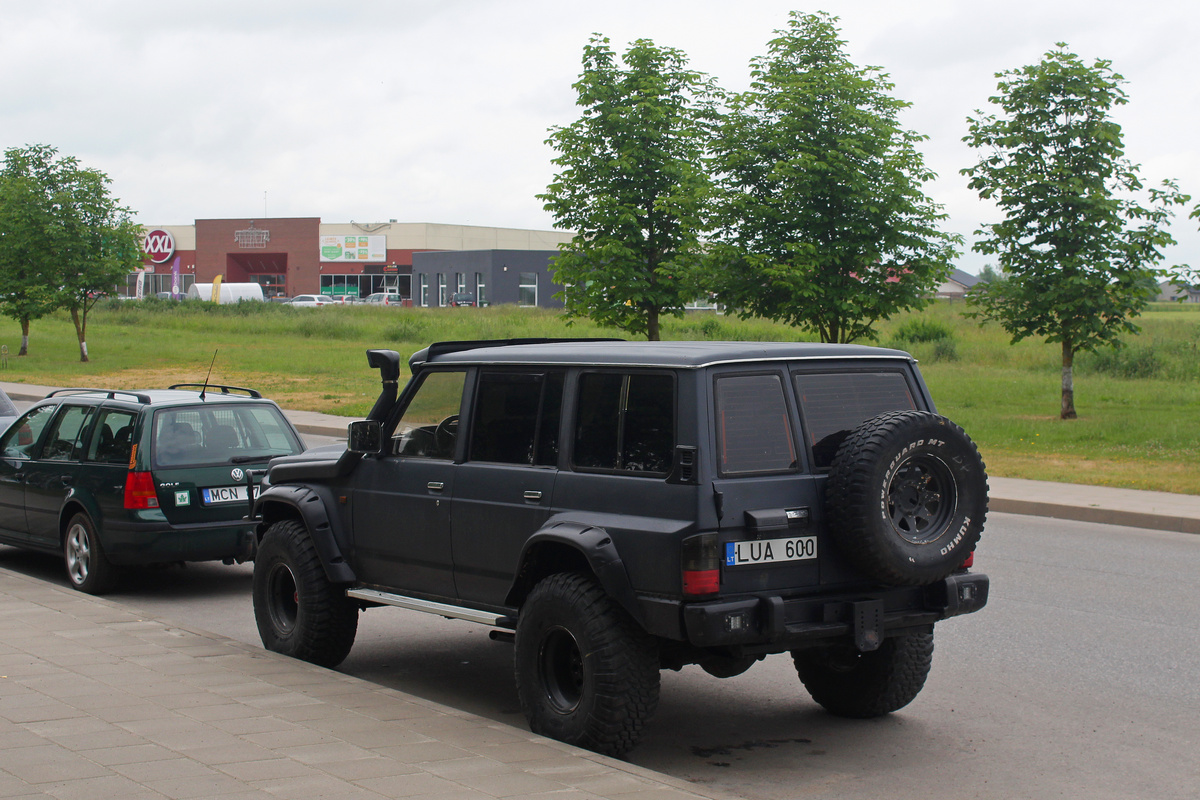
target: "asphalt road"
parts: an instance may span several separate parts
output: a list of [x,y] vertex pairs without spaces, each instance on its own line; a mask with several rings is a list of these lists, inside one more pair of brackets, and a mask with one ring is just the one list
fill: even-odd
[[[990,605],[978,614],[938,625],[934,670],[923,693],[905,710],[880,720],[846,721],[825,715],[803,692],[786,657],[771,657],[737,678],[718,681],[694,667],[664,675],[660,708],[631,762],[748,798],[1051,798],[1196,798],[1200,778],[1200,537],[995,513],[990,518],[976,562],[993,580]],[[394,609],[376,609],[361,616],[358,641],[341,671],[515,725],[523,725],[512,680],[510,645],[490,641],[485,627]],[[205,564],[140,573],[109,599],[188,625],[258,644],[249,597],[251,567]],[[57,560],[0,547],[0,565],[66,585]]]

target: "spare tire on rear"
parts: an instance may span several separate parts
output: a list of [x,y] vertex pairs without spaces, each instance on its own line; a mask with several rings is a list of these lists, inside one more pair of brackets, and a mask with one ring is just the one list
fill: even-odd
[[894,586],[922,585],[941,580],[958,569],[974,549],[980,537],[987,509],[987,475],[977,448],[962,429],[941,415],[920,411],[891,411],[869,419],[850,433],[836,451],[826,489],[827,519],[837,547],[859,568],[875,579]]

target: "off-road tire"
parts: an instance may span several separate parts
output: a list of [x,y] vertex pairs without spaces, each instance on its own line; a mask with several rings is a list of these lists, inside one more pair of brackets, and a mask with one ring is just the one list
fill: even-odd
[[101,595],[113,590],[120,577],[119,569],[109,561],[104,551],[95,525],[87,514],[79,513],[72,517],[64,534],[63,543],[64,563],[69,581],[75,590],[94,595]]
[[310,536],[302,523],[293,519],[274,523],[266,532],[258,547],[253,572],[253,602],[256,622],[263,645],[266,649],[326,667],[336,667],[348,655],[355,639],[358,617],[358,606],[345,595],[345,587],[329,581]]
[[885,715],[908,705],[921,691],[930,670],[934,645],[932,633],[911,633],[886,639],[877,650],[860,654],[852,646],[824,647],[793,651],[792,655],[800,680],[815,701],[829,712],[837,716],[852,718],[869,718]]
[[521,610],[516,631],[515,673],[520,703],[533,732],[617,758],[632,749],[640,738],[644,725],[656,709],[659,693],[659,662],[656,643],[606,594],[593,577],[580,573],[557,573],[537,583]]
[[987,510],[987,476],[977,448],[961,428],[940,415],[922,411],[894,411],[870,418],[849,434],[836,451],[826,488],[827,519],[836,546],[862,571],[885,584],[899,586],[923,585],[939,581],[957,570],[978,544]]

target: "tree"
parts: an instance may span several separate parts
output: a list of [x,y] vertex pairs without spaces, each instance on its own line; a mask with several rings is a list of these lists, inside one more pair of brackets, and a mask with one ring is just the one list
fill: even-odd
[[[983,226],[973,249],[996,257],[1006,280],[984,284],[970,297],[983,318],[999,321],[1015,342],[1033,336],[1061,344],[1062,364],[1061,419],[1075,419],[1073,363],[1076,352],[1119,344],[1119,335],[1139,330],[1132,321],[1149,300],[1147,282],[1156,278],[1163,248],[1175,242],[1166,229],[1175,206],[1189,201],[1170,180],[1145,192],[1137,167],[1125,158],[1121,127],[1109,117],[1112,109],[1127,102],[1122,77],[1114,72],[1109,61],[1097,60],[1088,66],[1061,42],[1037,64],[997,74],[999,95],[989,99],[1003,112],[968,118],[969,134],[963,141],[984,151],[977,166],[962,170],[983,199],[993,200],[1004,213],[1004,221]],[[1147,206],[1138,201],[1148,194]]]
[[54,228],[53,205],[44,188],[52,179],[52,149],[44,146],[34,146],[24,150],[12,149],[6,151],[4,165],[0,173],[0,312],[20,323],[23,334],[18,356],[27,356],[31,321],[41,318],[53,310],[56,303],[53,265],[47,248],[46,233]]
[[77,331],[81,361],[87,361],[86,324],[89,309],[140,264],[142,234],[129,209],[119,206],[108,190],[109,178],[99,170],[82,168],[74,157],[58,157],[55,147],[36,145],[25,148],[11,148],[5,152],[5,166],[0,175],[0,287],[5,313],[22,321],[23,340],[21,354],[27,353],[28,322],[58,306],[69,310]]
[[706,206],[712,187],[702,160],[715,87],[701,75],[688,69],[685,55],[676,49],[658,47],[646,39],[633,42],[619,64],[606,38],[594,36],[584,50],[583,71],[575,85],[582,116],[569,126],[552,128],[547,143],[559,154],[552,162],[560,169],[544,194],[538,195],[559,226],[577,232],[571,242],[562,245],[553,263],[556,280],[566,288],[561,294],[568,317],[585,317],[658,341],[662,314],[682,315],[684,305],[699,294],[692,276],[700,256]]
[[[1184,302],[1195,292],[1200,289],[1200,267],[1192,267],[1188,265],[1175,265],[1169,281],[1175,288],[1177,292],[1175,299],[1180,302]],[[1189,219],[1200,219],[1200,204],[1197,204],[1188,215]]]
[[978,277],[980,282],[988,283],[998,281],[1003,279],[1003,275],[999,272],[990,263],[985,265]]
[[936,177],[925,165],[916,144],[927,138],[899,127],[898,113],[910,104],[891,96],[893,85],[877,67],[858,67],[849,60],[832,16],[792,13],[788,28],[768,44],[768,54],[751,61],[751,88],[733,97],[714,146],[720,190],[716,218],[719,232],[711,252],[709,276],[720,301],[744,316],[762,316],[816,332],[822,341],[841,342],[876,338],[875,323],[902,310],[923,306],[949,271],[960,238],[937,230],[945,214],[921,192],[923,183]]

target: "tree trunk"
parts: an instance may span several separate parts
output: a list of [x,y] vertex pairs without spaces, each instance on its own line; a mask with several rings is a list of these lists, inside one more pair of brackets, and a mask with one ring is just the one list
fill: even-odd
[[1060,419],[1077,419],[1074,402],[1073,381],[1073,363],[1074,349],[1069,341],[1065,340],[1062,343],[1062,391]]
[[649,309],[647,317],[647,335],[649,341],[660,341],[660,336],[659,313],[658,309]]
[[85,337],[86,327],[86,309],[81,319],[78,308],[71,308],[71,316],[75,326],[80,347],[80,362],[89,362]]
[[28,317],[22,317],[21,321],[22,337],[21,344],[18,356],[26,356],[28,351],[28,345],[30,321]]

